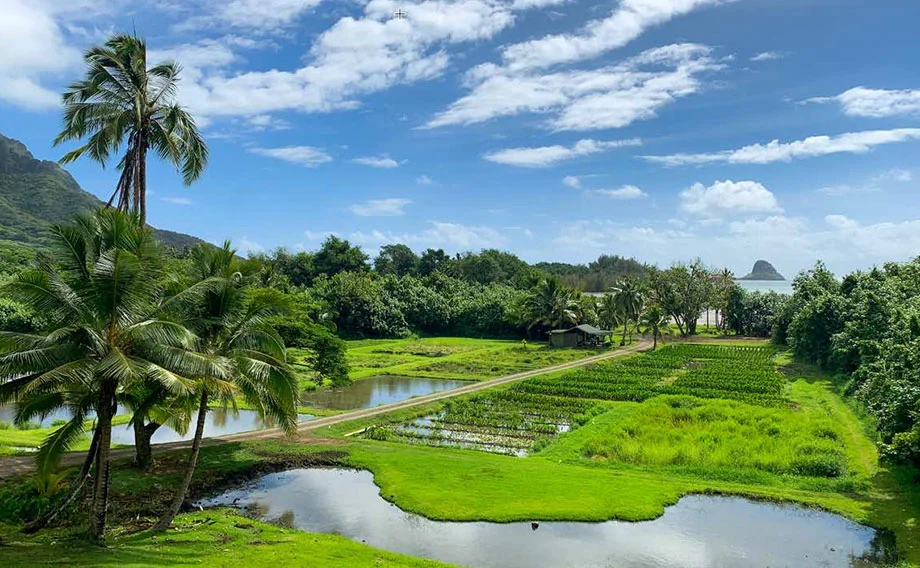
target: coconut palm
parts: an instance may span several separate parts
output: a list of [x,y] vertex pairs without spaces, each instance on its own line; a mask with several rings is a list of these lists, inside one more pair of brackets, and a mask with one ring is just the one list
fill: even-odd
[[[44,262],[35,269],[22,272],[4,287],[6,293],[46,315],[51,325],[44,335],[0,332],[0,404],[12,402],[19,408],[20,419],[45,414],[59,407],[71,410],[72,418],[44,441],[37,455],[38,472],[51,472],[59,461],[59,456],[83,436],[86,419],[91,411],[96,414],[92,456],[95,472],[90,519],[91,536],[99,543],[104,542],[109,486],[109,461],[112,422],[120,393],[145,380],[158,384],[168,393],[187,394],[195,385],[184,377],[226,373],[215,358],[192,352],[196,337],[183,326],[157,317],[159,250],[150,230],[142,227],[136,215],[127,215],[111,209],[76,218],[74,225],[52,227],[57,267]],[[82,484],[89,472],[86,466],[78,483]]]
[[601,298],[598,305],[597,312],[600,326],[605,329],[612,330],[619,326],[620,322],[620,310],[616,303],[615,298],[612,294],[605,294]]
[[113,35],[103,46],[90,48],[83,57],[87,65],[86,78],[69,86],[63,97],[64,128],[54,141],[56,145],[67,141],[86,139],[85,144],[66,154],[61,160],[65,165],[85,155],[103,165],[125,145],[125,151],[118,164],[121,174],[116,188],[107,205],[116,201],[120,210],[137,212],[143,225],[146,220],[146,161],[148,150],[152,150],[161,158],[174,165],[187,186],[200,177],[208,161],[208,149],[191,115],[174,101],[181,67],[175,62],[164,62],[148,68],[146,44],[142,39],[127,35]]
[[204,431],[206,413],[212,400],[216,399],[224,405],[235,405],[235,396],[240,395],[263,415],[277,421],[286,432],[291,433],[296,430],[298,382],[287,366],[283,340],[265,321],[283,309],[284,301],[276,291],[255,292],[245,288],[235,252],[226,242],[222,248],[199,246],[192,250],[191,258],[193,278],[208,291],[182,306],[182,321],[201,338],[201,349],[210,355],[224,359],[230,363],[231,372],[226,375],[203,374],[196,377],[195,392],[198,398],[196,428],[185,475],[169,509],[155,526],[155,530],[166,530],[182,506],[193,476]]
[[528,325],[528,329],[538,326],[546,326],[550,328],[557,328],[577,323],[580,307],[572,292],[554,279],[540,280],[523,301],[523,316]]
[[641,291],[636,283],[630,279],[624,279],[611,288],[613,299],[619,313],[623,327],[623,335],[620,346],[626,345],[626,337],[629,332],[629,325],[630,321],[636,321],[641,310],[643,299]]
[[639,319],[639,325],[644,333],[651,333],[653,336],[653,351],[657,348],[658,338],[664,334],[668,334],[671,332],[670,327],[670,319],[663,309],[656,304],[647,308],[641,315]]

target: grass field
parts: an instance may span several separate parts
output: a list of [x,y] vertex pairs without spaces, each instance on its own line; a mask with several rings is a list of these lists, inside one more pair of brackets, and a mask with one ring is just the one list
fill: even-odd
[[[473,380],[482,380],[554,365],[597,354],[597,350],[550,349],[543,343],[526,343],[519,341],[442,337],[431,338],[387,340],[357,340],[348,342],[347,358],[351,369],[350,377],[355,380],[380,375]],[[302,350],[291,348],[290,353],[295,364],[302,362],[307,353]]]
[[[783,374],[770,373],[772,360],[742,349],[735,353],[748,375],[717,378],[718,390],[695,380],[733,356],[718,346],[683,346],[593,367],[607,370],[607,382],[623,387],[603,390],[604,398],[586,399],[575,394],[572,370],[535,381],[569,383],[565,394],[537,394],[524,382],[476,396],[496,397],[466,409],[470,422],[476,411],[503,399],[508,407],[518,405],[525,413],[566,412],[561,401],[583,409],[570,432],[557,433],[530,449],[525,459],[470,449],[435,447],[425,444],[344,438],[342,434],[375,424],[394,426],[447,410],[441,403],[396,412],[383,418],[350,422],[315,433],[325,440],[262,441],[203,448],[195,492],[202,494],[236,480],[279,468],[316,465],[310,456],[327,455],[325,463],[339,463],[372,471],[382,496],[405,510],[442,520],[486,521],[651,519],[687,493],[726,493],[772,500],[798,502],[841,514],[860,522],[894,531],[906,565],[920,565],[920,489],[913,470],[881,465],[858,412],[841,398],[830,378],[808,366],[794,364],[781,354],[776,360]],[[139,527],[170,495],[166,488],[177,481],[183,454],[161,461],[154,475],[137,475],[120,468],[115,475],[116,544],[110,552],[79,546],[57,531],[29,538],[14,534],[15,519],[4,519],[2,554],[14,565],[34,565],[65,557],[73,565],[164,563],[187,561],[209,566],[224,566],[235,560],[260,564],[328,566],[435,566],[372,550],[341,539],[303,533],[282,533],[264,522],[239,521],[228,512],[212,511],[181,516],[182,529],[155,544],[147,533],[121,534]],[[795,461],[803,456],[834,460],[837,469],[797,469]],[[712,397],[713,391],[740,392],[750,389],[770,397]],[[693,389],[703,397],[690,398],[688,392],[658,396],[658,387]],[[527,411],[524,397],[548,402],[540,412]],[[654,387],[649,395],[633,401],[636,383]],[[658,374],[626,373],[615,365],[631,369],[653,366]],[[15,491],[12,482],[0,489],[0,511],[3,507],[3,491]],[[338,555],[362,560],[349,565]],[[677,355],[691,360],[675,367]],[[488,412],[479,412],[481,420],[493,420]],[[529,424],[517,423],[515,429],[530,430]],[[474,397],[451,404],[466,406]]]
[[[46,437],[55,431],[60,425],[46,428],[29,426],[25,428],[15,426],[5,422],[0,424],[0,455],[22,455],[37,450]],[[80,451],[88,449],[90,444],[90,437],[87,433],[84,439],[79,440],[73,447],[74,451]],[[130,417],[123,415],[113,418],[113,425],[123,425],[129,423]],[[89,431],[92,426],[92,421],[86,421],[86,427]]]

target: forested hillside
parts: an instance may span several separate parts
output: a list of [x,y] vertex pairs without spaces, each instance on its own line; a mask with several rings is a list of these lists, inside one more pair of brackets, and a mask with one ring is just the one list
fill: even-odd
[[[0,240],[14,241],[31,244],[45,244],[48,238],[47,227],[53,223],[69,223],[77,213],[94,209],[104,204],[91,194],[83,190],[69,173],[54,162],[37,160],[21,142],[0,135]],[[156,230],[157,239],[169,246],[180,249],[188,248],[201,241],[195,237],[170,231]]]

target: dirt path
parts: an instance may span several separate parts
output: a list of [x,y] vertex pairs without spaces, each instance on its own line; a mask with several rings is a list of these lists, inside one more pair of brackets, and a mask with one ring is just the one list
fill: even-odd
[[[505,384],[519,381],[536,376],[574,368],[648,349],[652,342],[641,338],[637,343],[628,347],[571,362],[474,383],[456,389],[429,394],[379,406],[306,421],[298,423],[298,433],[304,433],[358,419],[373,417],[394,411],[422,405],[458,396],[474,393]],[[0,479],[13,477],[31,473],[34,467],[34,458],[30,456],[11,456],[0,458]],[[202,440],[202,446],[211,446],[225,443],[281,437],[284,433],[279,429],[267,429],[229,435],[218,438],[206,438]],[[154,445],[153,452],[160,453],[190,447],[192,441],[181,441]],[[62,460],[62,466],[72,466],[81,464],[85,456],[85,452],[72,452],[65,455]],[[112,459],[129,459],[134,457],[134,448],[120,448],[111,451]]]

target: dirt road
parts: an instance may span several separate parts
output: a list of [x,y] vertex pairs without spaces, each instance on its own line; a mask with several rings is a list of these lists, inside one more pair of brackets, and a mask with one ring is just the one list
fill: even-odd
[[[648,349],[651,345],[651,341],[641,338],[634,345],[583,359],[548,367],[470,384],[456,389],[434,393],[388,404],[305,421],[298,424],[298,433],[304,433],[358,419],[367,418],[454,397],[473,393],[540,375],[570,369]],[[202,442],[203,446],[216,445],[225,443],[281,437],[285,434],[279,429],[267,429],[240,433],[216,438],[205,438]],[[31,456],[12,456],[0,458],[0,478],[7,478],[27,474],[33,470],[34,461]],[[191,440],[154,445],[153,452],[158,453],[191,447]],[[67,466],[80,465],[84,459],[85,452],[72,452],[65,455],[62,460],[62,465]],[[122,448],[111,451],[112,459],[131,459],[134,455],[134,448]]]

